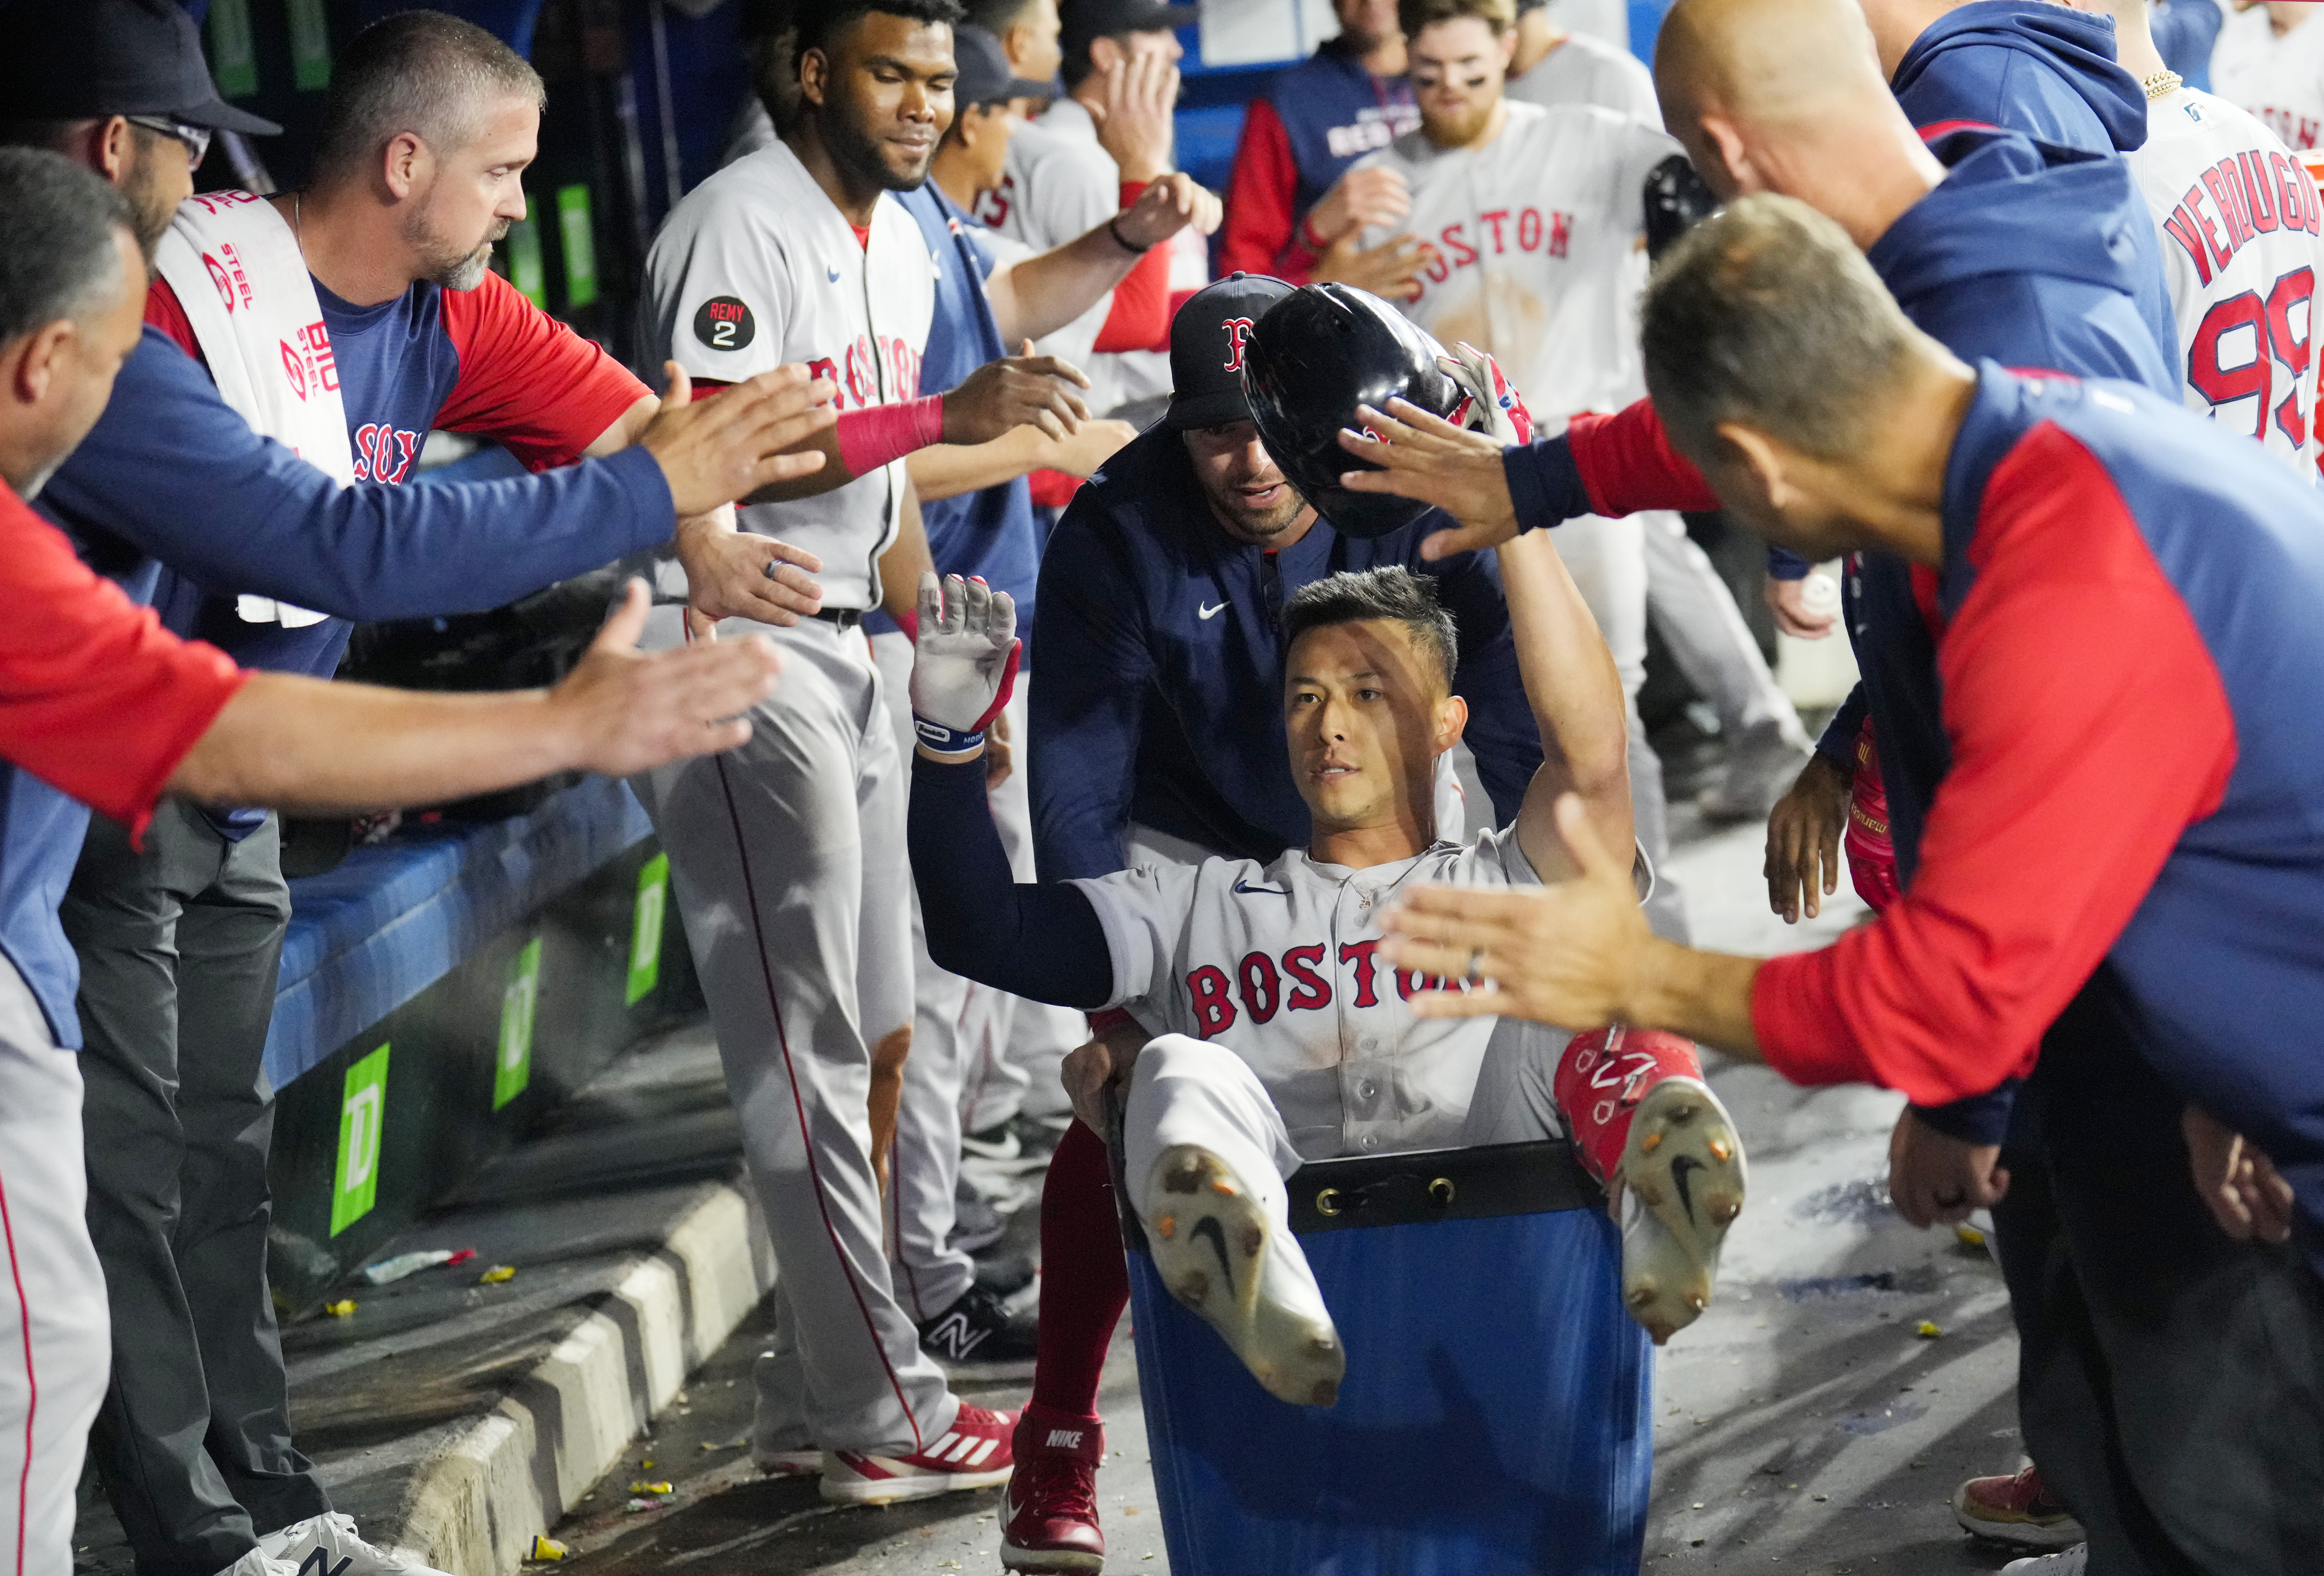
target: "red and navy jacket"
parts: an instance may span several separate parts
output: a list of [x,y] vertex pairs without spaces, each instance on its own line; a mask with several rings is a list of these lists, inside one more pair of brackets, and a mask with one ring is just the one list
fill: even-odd
[[1225,221],[1220,240],[1218,271],[1221,276],[1238,271],[1305,282],[1305,272],[1290,272],[1296,225],[1356,160],[1418,126],[1418,111],[1406,79],[1376,78],[1333,41],[1277,78],[1268,92],[1250,104],[1225,198]]
[[1928,812],[1915,879],[1883,916],[1829,948],[1763,964],[1753,994],[1754,1024],[1767,1062],[1796,1083],[1880,1082],[1930,1105],[1976,1094],[2031,1069],[2043,1033],[2086,988],[2104,998],[2104,1015],[2180,1093],[2259,1145],[2295,1188],[2311,1252],[2324,1264],[2324,500],[2287,468],[2253,460],[2247,442],[2135,383],[2007,372],[1988,360],[1948,461],[1943,496],[1943,563],[1928,583],[1951,768]]
[[[2126,237],[2153,235],[2153,220],[2124,161],[2043,144],[1988,127],[1949,132],[1930,145],[1950,168],[1947,179],[1905,213],[1868,249],[1866,256],[1912,321],[1965,360],[2061,367],[2080,375],[2126,378],[2176,399],[2175,360],[2160,350],[2138,297],[2143,272]],[[1867,709],[1873,718],[1900,879],[1910,883],[1926,809],[1950,764],[1932,642],[1911,573],[1899,559],[1868,552],[1847,579],[1847,624],[1863,680],[1819,744],[1848,771]],[[1614,415],[1577,417],[1563,433],[1508,452],[1504,465],[1519,519],[1530,524],[1647,509],[1715,510],[1718,500],[1695,470],[1669,448],[1649,401]],[[2006,1101],[1990,1100],[1952,1113],[1923,1112],[1934,1124],[1965,1139],[1998,1143],[2007,1124]]]

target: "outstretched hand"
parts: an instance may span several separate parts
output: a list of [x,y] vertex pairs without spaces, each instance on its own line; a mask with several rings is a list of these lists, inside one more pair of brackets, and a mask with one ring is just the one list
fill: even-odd
[[605,776],[626,776],[682,758],[728,750],[749,740],[752,726],[741,715],[773,691],[782,662],[771,644],[761,636],[688,645],[647,655],[635,649],[651,602],[643,581],[632,579],[617,606],[579,663],[547,698],[572,732],[576,764]]
[[1556,833],[1576,873],[1573,878],[1538,889],[1499,890],[1440,886],[1417,888],[1384,913],[1379,923],[1388,935],[1382,953],[1396,967],[1438,979],[1445,988],[1414,994],[1410,1006],[1417,1018],[1508,1015],[1579,1031],[1628,1019],[1644,956],[1655,942],[1639,906],[1630,858],[1609,852],[1599,839],[1579,795],[1561,795],[1554,810]]
[[1053,440],[1061,440],[1076,431],[1091,412],[1069,387],[1091,388],[1091,381],[1083,371],[1060,357],[1036,355],[1028,341],[1020,355],[987,362],[943,396],[943,440],[948,444],[974,445],[993,441],[1020,425],[1034,425]]
[[1503,466],[1504,445],[1486,434],[1466,431],[1405,400],[1396,399],[1385,412],[1370,406],[1359,406],[1356,414],[1365,431],[1343,429],[1338,438],[1343,450],[1380,468],[1343,472],[1341,484],[1353,492],[1393,494],[1433,504],[1462,522],[1460,528],[1434,532],[1422,542],[1422,557],[1432,559],[1496,546],[1517,536],[1519,526]]
[[669,384],[658,412],[640,435],[638,444],[652,454],[663,471],[678,519],[700,515],[768,486],[811,474],[825,463],[820,450],[788,452],[835,422],[833,382],[812,378],[804,365],[789,364],[761,373],[696,402],[687,373],[673,360],[664,364]]

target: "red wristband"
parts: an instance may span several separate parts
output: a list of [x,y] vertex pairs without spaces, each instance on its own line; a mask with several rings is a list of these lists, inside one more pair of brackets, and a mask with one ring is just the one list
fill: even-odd
[[943,441],[943,397],[940,393],[899,403],[872,406],[840,414],[834,433],[843,465],[859,478],[913,452]]

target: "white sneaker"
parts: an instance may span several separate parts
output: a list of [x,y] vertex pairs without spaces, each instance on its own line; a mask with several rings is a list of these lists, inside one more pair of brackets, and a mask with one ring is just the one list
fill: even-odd
[[2088,1563],[2088,1544],[2081,1544],[2060,1553],[2033,1556],[2012,1561],[2003,1568],[2002,1576],[2084,1576]]
[[1255,1194],[1218,1155],[1198,1146],[1181,1144],[1157,1157],[1146,1192],[1150,1205],[1146,1224],[1155,1267],[1173,1296],[1212,1325],[1268,1392],[1293,1405],[1333,1405],[1344,1374],[1346,1355],[1304,1254],[1287,1226],[1272,1221]]
[[352,1516],[334,1511],[291,1525],[260,1538],[259,1551],[292,1570],[299,1576],[444,1576],[408,1552],[383,1549],[361,1538]]

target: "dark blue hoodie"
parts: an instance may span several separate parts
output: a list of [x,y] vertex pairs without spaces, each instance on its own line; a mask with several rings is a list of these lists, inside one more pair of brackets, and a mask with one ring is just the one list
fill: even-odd
[[2132,151],[2144,144],[2147,132],[2146,102],[2138,83],[2117,62],[2114,21],[2037,0],[1974,0],[1942,15],[1919,36],[1900,61],[1890,86],[1914,124],[1923,128],[1959,120],[2004,126],[2043,141],[2099,153]]

